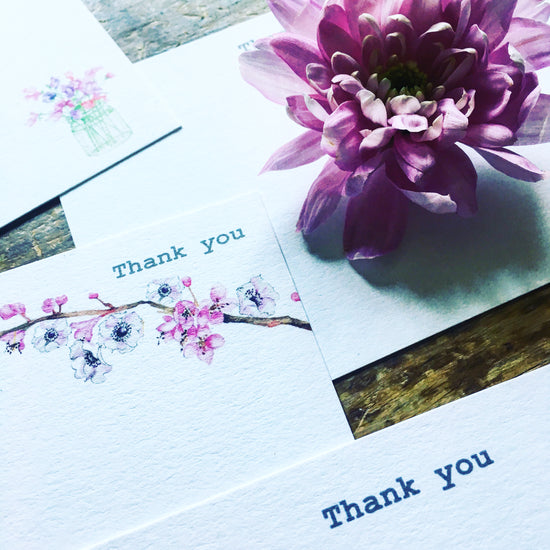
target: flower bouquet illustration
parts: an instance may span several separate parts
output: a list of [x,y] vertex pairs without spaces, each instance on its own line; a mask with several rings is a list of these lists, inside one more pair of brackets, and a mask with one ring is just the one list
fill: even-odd
[[88,156],[95,156],[110,150],[126,141],[134,133],[118,112],[108,103],[107,92],[100,86],[100,81],[106,81],[114,77],[113,73],[103,72],[99,67],[85,71],[83,78],[76,78],[71,71],[66,73],[63,78],[51,77],[49,82],[41,89],[31,87],[24,90],[25,99],[36,102],[37,109],[30,113],[27,123],[30,127],[42,120],[58,121],[63,120],[67,122],[74,137]]
[[[242,323],[271,328],[281,325],[287,325],[311,331],[310,323],[290,316],[275,316],[279,295],[270,284],[258,274],[236,289],[234,297],[229,296],[225,287],[219,284],[212,286],[208,298],[199,301],[193,292],[191,277],[156,279],[148,283],[144,300],[118,306],[100,299],[98,292],[89,293],[89,299],[99,303],[100,307],[74,311],[63,311],[69,299],[66,295],[44,299],[41,308],[45,316],[30,318],[24,303],[13,303],[0,306],[0,320],[23,318],[20,324],[0,331],[0,342],[4,343],[7,354],[24,353],[27,338],[38,352],[49,353],[63,349],[67,350],[75,378],[86,382],[101,383],[105,381],[105,375],[112,370],[112,363],[116,356],[134,351],[144,336],[145,324],[138,312],[140,308],[154,308],[161,316],[156,329],[158,344],[178,345],[183,358],[195,358],[210,365],[214,358],[215,351],[225,344],[225,339],[220,332],[224,323]],[[289,298],[294,301],[301,300],[295,291]]]

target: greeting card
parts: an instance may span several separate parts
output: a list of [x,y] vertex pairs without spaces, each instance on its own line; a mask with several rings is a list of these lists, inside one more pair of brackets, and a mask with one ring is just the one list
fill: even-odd
[[550,534],[547,518],[549,473],[546,467],[548,429],[547,398],[550,389],[550,366],[538,370],[389,428],[263,480],[246,486],[101,545],[101,550],[194,549],[224,550],[229,548],[309,550],[315,548],[334,550],[356,547],[382,550],[401,547],[432,549],[484,548],[488,549],[544,547]]
[[248,195],[195,213],[3,274],[0,278],[0,417],[2,540],[8,548],[76,548],[95,543],[209,497],[352,440],[352,436],[266,214],[257,196]]
[[0,40],[3,51],[15,53],[3,57],[4,81],[0,95],[4,107],[3,130],[0,136],[2,195],[6,206],[0,214],[0,227],[53,197],[102,171],[178,128],[179,124],[144,80],[137,74],[129,61],[82,3],[69,0],[56,0],[46,3],[36,0],[27,0],[3,6],[4,25]]
[[[149,219],[153,219],[252,188],[260,190],[332,377],[339,377],[550,281],[550,188],[547,182],[523,182],[495,171],[472,153],[478,175],[477,198],[479,211],[472,219],[450,215],[434,216],[416,206],[410,209],[407,233],[399,249],[382,258],[351,262],[344,258],[342,243],[345,209],[342,203],[329,222],[305,237],[294,229],[310,185],[323,166],[318,162],[289,171],[258,174],[275,149],[302,132],[291,119],[286,120],[281,106],[270,103],[241,78],[237,56],[252,49],[254,40],[279,31],[281,25],[269,14],[139,63],[139,68],[165,91],[169,100],[185,122],[185,129],[179,134],[101,177],[93,186],[84,186],[64,196],[62,202],[77,246]],[[521,152],[542,169],[550,169],[547,144],[522,147]],[[172,200],[160,201],[158,187],[151,185],[162,173],[162,193]],[[122,205],[114,198],[115,181],[127,198]],[[548,72],[538,72],[543,90],[550,90]],[[201,82],[201,86],[189,86],[188,82]]]

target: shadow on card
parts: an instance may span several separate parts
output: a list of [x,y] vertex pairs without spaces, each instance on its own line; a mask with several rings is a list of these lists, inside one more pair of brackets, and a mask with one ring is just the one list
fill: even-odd
[[[369,283],[377,288],[401,286],[427,300],[452,291],[474,291],[485,282],[505,273],[509,279],[512,274],[520,280],[525,272],[539,268],[544,254],[541,223],[542,205],[537,197],[536,184],[520,182],[488,170],[480,170],[477,193],[479,210],[474,217],[464,218],[454,215],[433,215],[411,204],[406,235],[399,248],[386,256],[375,259],[350,262],[351,267]],[[331,219],[312,234],[305,237],[310,252],[326,261],[338,261],[343,257],[342,238],[345,206],[341,205]],[[491,291],[485,284],[482,292]]]

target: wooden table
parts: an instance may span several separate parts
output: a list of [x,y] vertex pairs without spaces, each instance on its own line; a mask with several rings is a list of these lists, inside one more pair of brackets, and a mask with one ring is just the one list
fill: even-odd
[[[359,437],[539,367],[550,362],[550,284],[535,291],[336,380],[335,386],[355,436]],[[137,61],[268,11],[265,0],[83,0],[132,61]],[[0,272],[74,248],[74,244],[59,200],[55,199],[0,230]]]

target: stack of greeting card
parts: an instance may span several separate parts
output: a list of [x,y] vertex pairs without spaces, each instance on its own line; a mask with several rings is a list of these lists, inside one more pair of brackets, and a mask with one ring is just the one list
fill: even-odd
[[[5,122],[0,137],[0,170],[5,207],[0,213],[0,227],[60,193],[77,249],[0,275],[0,520],[2,547],[28,549],[340,549],[355,546],[374,548],[541,548],[550,535],[546,518],[547,403],[549,366],[354,442],[332,380],[550,281],[550,193],[546,184],[522,184],[502,175],[496,196],[494,175],[479,167],[480,214],[467,224],[453,218],[442,222],[415,211],[410,221],[416,228],[396,256],[358,264],[343,260],[339,234],[344,211],[338,211],[328,227],[307,238],[295,231],[295,222],[319,163],[292,172],[257,175],[273,150],[298,133],[278,107],[267,103],[239,76],[237,56],[257,38],[281,30],[273,16],[261,17],[132,66],[80,1],[27,2],[2,7],[7,23],[0,39],[4,51],[17,47],[18,55],[5,59]],[[183,124],[182,130],[156,94],[145,83],[154,82]],[[549,168],[545,146],[532,146],[532,159]],[[500,208],[483,208],[498,200]]]

